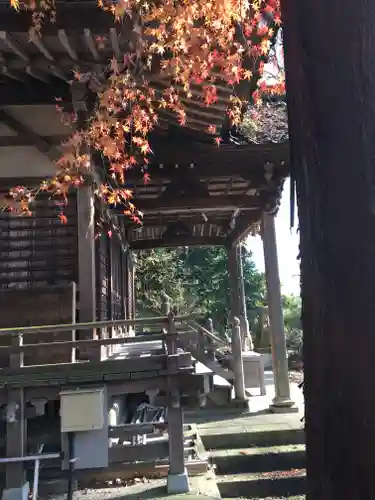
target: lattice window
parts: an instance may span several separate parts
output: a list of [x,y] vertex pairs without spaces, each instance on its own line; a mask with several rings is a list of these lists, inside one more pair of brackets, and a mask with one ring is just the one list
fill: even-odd
[[77,226],[75,197],[70,198],[68,205],[64,210],[68,220],[67,224],[62,224],[58,216],[60,209],[55,200],[42,196],[38,201],[33,216],[22,216],[4,211],[0,213],[0,289],[15,288],[30,288],[35,286],[58,285],[68,283],[77,279]]

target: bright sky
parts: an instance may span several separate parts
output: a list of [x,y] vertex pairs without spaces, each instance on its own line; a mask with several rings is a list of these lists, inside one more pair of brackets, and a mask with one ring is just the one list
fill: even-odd
[[[286,295],[299,295],[300,290],[299,277],[299,262],[297,258],[299,250],[299,235],[297,231],[298,225],[298,219],[295,220],[293,229],[290,229],[290,183],[288,178],[284,185],[283,194],[279,211],[276,217],[276,232],[278,255],[280,278],[282,289],[282,293]],[[254,237],[250,236],[246,243],[249,249],[252,251],[254,260],[259,270],[264,272],[264,261],[262,239],[258,236]],[[295,215],[297,218],[297,210],[295,210]]]

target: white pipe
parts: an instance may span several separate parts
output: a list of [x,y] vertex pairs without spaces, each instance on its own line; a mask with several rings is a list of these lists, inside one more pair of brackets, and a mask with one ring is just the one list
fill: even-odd
[[[32,500],[37,500],[38,496],[39,473],[40,467],[40,461],[41,460],[37,459],[34,464],[34,476],[33,485],[32,496]],[[38,454],[41,454],[43,450],[44,444],[42,444],[38,450]]]
[[61,454],[59,453],[47,453],[45,454],[33,455],[21,457],[14,457],[0,458],[0,463],[11,463],[28,461],[43,460],[47,460],[52,459],[61,458]]

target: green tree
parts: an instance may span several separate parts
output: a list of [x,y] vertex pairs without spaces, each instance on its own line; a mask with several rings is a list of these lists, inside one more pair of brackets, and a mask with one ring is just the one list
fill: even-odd
[[[227,264],[227,253],[224,247],[201,247],[197,248],[161,249],[148,252],[140,253],[137,262],[137,277],[136,281],[137,293],[137,303],[139,308],[152,307],[159,310],[161,303],[161,295],[164,290],[171,298],[171,303],[182,312],[194,311],[203,314],[209,314],[213,319],[215,327],[219,332],[224,332],[227,325],[230,306],[229,280]],[[244,247],[242,247],[246,302],[250,323],[255,317],[257,308],[264,303],[264,276],[257,271],[250,252]]]
[[284,325],[285,329],[286,339],[287,348],[296,352],[300,352],[302,348],[303,334],[302,328],[301,313],[301,301],[300,297],[295,296],[283,296],[282,300],[283,300]]
[[166,250],[161,248],[153,250],[141,252],[137,255],[136,268],[136,278],[135,282],[137,313],[143,315],[150,310],[159,311],[161,306],[161,297],[163,291],[171,298],[171,302],[179,308],[183,307],[184,299],[184,292],[178,270],[179,252],[176,250]]

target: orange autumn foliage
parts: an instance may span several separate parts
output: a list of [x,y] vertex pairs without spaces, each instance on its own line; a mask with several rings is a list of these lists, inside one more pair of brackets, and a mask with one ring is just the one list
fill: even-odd
[[[280,0],[98,0],[98,7],[112,13],[114,22],[130,21],[134,27],[132,51],[123,55],[123,60],[112,59],[107,62],[110,75],[84,130],[76,132],[64,146],[64,153],[57,163],[58,172],[54,180],[44,183],[41,188],[65,196],[68,190],[81,184],[91,169],[89,150],[96,149],[108,160],[110,174],[114,181],[109,184],[97,185],[97,193],[107,204],[124,204],[126,214],[136,223],[142,220],[131,200],[132,193],[120,186],[125,183],[127,170],[137,165],[141,165],[144,182],[149,180],[147,168],[152,153],[148,138],[150,133],[158,124],[158,111],[162,108],[174,113],[180,125],[184,126],[186,122],[185,102],[192,97],[191,85],[201,85],[203,94],[201,106],[210,106],[218,100],[216,84],[220,81],[233,88],[233,96],[228,113],[231,123],[238,125],[241,121],[245,103],[236,96],[236,85],[243,80],[257,81],[261,76],[264,58],[268,54],[275,31],[280,22]],[[11,6],[17,10],[26,8],[32,12],[31,28],[34,34],[43,30],[43,22],[51,22],[59,13],[53,0],[10,0]],[[171,84],[160,97],[147,85],[146,73],[155,70],[155,63],[161,75],[169,76]],[[24,200],[33,200],[34,193],[24,187],[13,192]],[[221,141],[216,127],[211,125],[207,130],[219,146]],[[253,101],[259,102],[261,93],[266,89],[254,87]],[[283,82],[279,83],[270,92],[283,92]],[[255,74],[243,63],[251,59]],[[81,75],[77,72],[73,78],[80,79]]]

